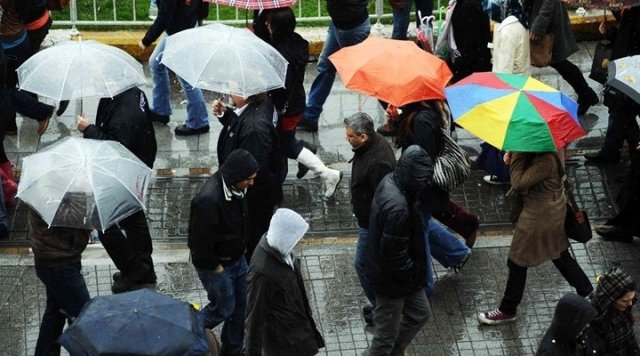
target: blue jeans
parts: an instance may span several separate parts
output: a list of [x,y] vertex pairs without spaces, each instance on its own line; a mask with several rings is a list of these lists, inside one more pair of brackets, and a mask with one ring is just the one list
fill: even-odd
[[238,355],[242,353],[244,334],[244,322],[246,303],[247,284],[246,280],[248,269],[244,255],[234,263],[224,268],[224,272],[216,273],[211,270],[195,269],[207,293],[209,304],[200,310],[199,315],[206,328],[212,328],[224,322],[221,334],[222,354],[229,355]]
[[46,305],[42,320],[36,345],[35,356],[46,355],[60,354],[60,346],[57,342],[58,337],[62,334],[67,317],[77,317],[81,309],[90,299],[89,293],[84,279],[81,273],[81,262],[76,263],[54,268],[40,268],[36,267],[36,275],[45,285],[47,298]]
[[[157,114],[165,116],[170,116],[172,112],[170,101],[170,83],[169,72],[166,66],[161,63],[167,36],[164,33],[149,59],[149,64],[153,80],[152,97],[152,105],[151,110]],[[177,76],[179,82],[187,98],[187,119],[184,124],[189,128],[194,129],[202,128],[209,125],[209,119],[203,94],[201,90],[192,86],[188,82]]]
[[393,9],[393,29],[391,39],[406,40],[407,38],[407,32],[409,24],[410,14],[412,3],[415,2],[416,12],[416,25],[419,26],[420,22],[418,15],[418,9],[423,17],[432,15],[433,8],[433,4],[431,0],[406,0],[403,9]]
[[369,241],[368,234],[369,236],[368,230],[359,226],[358,233],[358,237],[355,254],[354,261],[355,269],[361,285],[366,296],[371,304],[375,306],[375,294],[371,288],[368,280],[365,273],[365,262]]
[[318,60],[317,69],[319,73],[312,84],[303,116],[304,119],[317,122],[322,111],[322,108],[331,90],[336,74],[336,69],[330,61],[328,57],[342,48],[357,44],[363,41],[369,36],[370,30],[370,25],[368,17],[363,23],[352,29],[347,30],[343,30],[336,28],[332,21],[329,25],[328,30],[323,49]]

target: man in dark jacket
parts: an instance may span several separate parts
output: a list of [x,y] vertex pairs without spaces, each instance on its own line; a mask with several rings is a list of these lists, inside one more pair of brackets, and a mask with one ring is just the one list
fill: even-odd
[[350,186],[351,202],[358,224],[359,230],[354,262],[355,268],[362,287],[371,304],[363,306],[363,315],[368,324],[372,322],[372,307],[375,303],[375,296],[368,283],[364,269],[364,262],[369,243],[368,233],[369,225],[369,214],[373,197],[376,189],[383,177],[392,172],[396,165],[395,155],[389,143],[379,134],[375,133],[373,120],[365,113],[359,112],[345,119],[346,137],[352,148],[354,155],[351,160],[352,166],[352,174]]
[[324,347],[324,341],[314,322],[302,277],[300,261],[292,255],[292,251],[307,231],[308,225],[300,215],[290,209],[277,209],[271,220],[268,232],[262,237],[249,265],[245,341],[246,345],[245,356],[310,356],[318,353],[318,349]]
[[297,128],[311,132],[317,132],[319,118],[326,100],[330,93],[336,74],[336,69],[329,60],[329,56],[342,48],[360,43],[368,37],[370,32],[370,26],[367,6],[368,0],[327,0],[327,9],[331,19],[322,52],[319,57],[317,66],[318,74],[313,82],[307,100],[307,104]]
[[[145,94],[138,87],[128,89],[112,98],[104,98],[100,100],[96,116],[96,125],[90,124],[84,115],[78,116],[77,129],[83,133],[83,138],[102,140],[111,140],[119,142],[152,169],[157,149],[157,145],[153,126],[148,116],[149,109]],[[112,292],[119,293],[130,290],[141,284],[152,284],[156,282],[156,276],[154,270],[152,256],[152,244],[149,229],[144,211],[140,210],[124,219],[117,224],[99,233],[102,244],[120,272],[116,272],[113,277]],[[122,232],[126,231],[126,238]]]
[[388,355],[401,355],[416,334],[427,321],[431,309],[424,289],[426,277],[426,253],[422,215],[418,206],[422,190],[433,177],[433,163],[426,151],[418,146],[411,146],[404,151],[394,171],[383,178],[376,190],[371,207],[369,230],[370,243],[365,264],[367,277],[375,294],[376,303],[374,313],[375,334],[370,349],[369,356]]
[[282,199],[282,183],[286,175],[286,157],[281,154],[278,135],[275,126],[278,118],[271,100],[264,94],[259,94],[246,98],[230,95],[237,109],[228,111],[226,107],[220,100],[214,100],[213,107],[213,112],[219,119],[223,126],[217,144],[218,164],[222,165],[233,150],[241,148],[252,154],[258,163],[259,168],[254,185],[247,195],[249,220],[251,221],[247,238],[247,249],[246,256],[249,260],[261,236],[267,231],[271,217],[275,208],[279,205]]
[[[199,9],[203,0],[157,0],[158,14],[153,24],[138,45],[144,50],[163,34],[150,57],[149,64],[153,80],[152,99],[153,99],[151,116],[152,120],[165,124],[169,122],[172,111],[170,103],[170,83],[169,72],[166,66],[161,63],[167,36],[174,34],[183,30],[195,27],[199,17]],[[177,126],[174,131],[176,135],[184,136],[205,133],[209,131],[209,120],[204,97],[201,90],[192,86],[182,78],[178,77],[181,86],[187,98],[187,119],[184,124]]]
[[232,152],[218,171],[210,177],[192,201],[189,222],[188,245],[190,249],[192,262],[207,293],[210,303],[199,311],[199,315],[207,329],[212,329],[224,321],[221,337],[223,355],[241,355],[243,346],[247,266],[244,256],[246,235],[248,228],[246,193],[248,188],[252,185],[258,170],[258,163],[248,151],[238,148]]
[[[36,274],[45,286],[47,298],[35,350],[35,355],[49,355],[60,354],[60,345],[56,341],[62,333],[67,319],[70,324],[90,298],[86,283],[81,272],[81,254],[85,249],[88,242],[90,230],[78,228],[60,227],[53,227],[49,228],[47,224],[35,211],[31,210],[28,217],[28,235],[34,256]],[[78,217],[77,226],[83,226],[82,220],[86,214],[86,198],[76,193],[68,193],[61,202],[61,206],[56,214],[69,214],[64,220],[68,222],[74,222],[74,217]]]

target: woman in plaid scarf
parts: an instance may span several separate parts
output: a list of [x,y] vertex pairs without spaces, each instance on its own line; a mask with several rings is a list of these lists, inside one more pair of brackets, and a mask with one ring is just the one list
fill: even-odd
[[618,268],[614,268],[604,275],[599,278],[597,288],[587,298],[599,314],[591,323],[593,328],[600,336],[606,345],[607,355],[618,355],[623,356],[636,355],[640,355],[640,348],[635,337],[633,330],[633,318],[631,309],[636,300],[635,290],[636,284],[630,275]]

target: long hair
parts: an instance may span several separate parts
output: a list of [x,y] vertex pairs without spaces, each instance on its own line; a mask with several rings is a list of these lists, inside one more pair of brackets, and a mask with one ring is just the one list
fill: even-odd
[[450,112],[445,102],[441,100],[426,100],[405,105],[402,109],[403,113],[398,118],[396,123],[397,131],[397,135],[394,143],[397,148],[401,148],[411,141],[413,136],[413,121],[418,112],[426,108],[430,108],[436,111],[441,120],[440,121],[440,128],[448,132],[450,125]]
[[288,7],[284,8],[270,10],[267,16],[268,21],[271,28],[271,38],[273,42],[278,42],[282,38],[287,36],[291,34],[295,31],[296,25],[296,19],[292,9]]

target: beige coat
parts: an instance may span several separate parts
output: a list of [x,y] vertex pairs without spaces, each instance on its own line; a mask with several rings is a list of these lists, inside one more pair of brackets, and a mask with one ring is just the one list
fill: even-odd
[[491,45],[493,59],[492,71],[498,73],[507,73],[531,75],[529,31],[521,24],[515,16],[509,16],[501,23],[496,24],[494,28],[493,41]]
[[564,223],[566,211],[566,198],[564,192],[564,187],[559,174],[556,161],[551,153],[542,154],[537,156],[530,167],[525,169],[524,155],[514,153],[511,162],[511,175],[512,189],[519,191],[523,194],[524,207],[517,222],[509,253],[509,259],[518,265],[524,267],[530,267],[538,265],[546,261],[558,258],[563,251],[567,250],[569,245],[564,227]]

